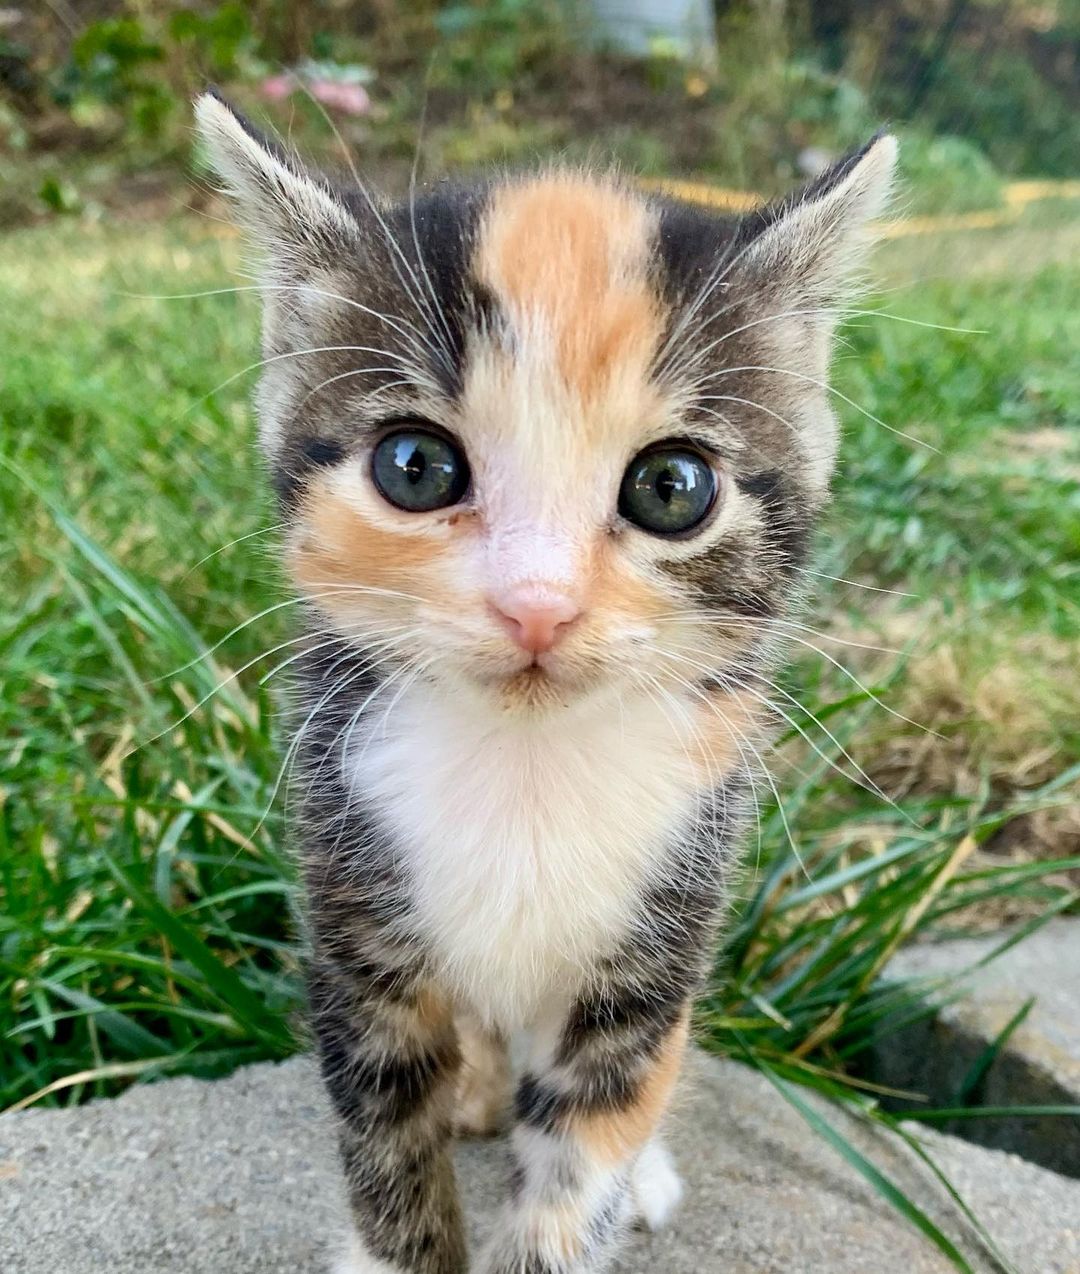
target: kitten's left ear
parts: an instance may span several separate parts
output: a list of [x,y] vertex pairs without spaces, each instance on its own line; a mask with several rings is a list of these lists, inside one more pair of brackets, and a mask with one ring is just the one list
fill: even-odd
[[361,230],[356,219],[327,180],[311,172],[274,143],[261,136],[255,128],[215,92],[206,92],[196,100],[194,108],[198,134],[244,225],[253,238],[274,253],[324,249],[356,240]]
[[753,214],[744,222],[743,235],[750,239],[742,252],[740,268],[756,276],[757,285],[806,302],[827,305],[839,296],[861,262],[870,239],[867,230],[869,223],[878,218],[888,204],[899,149],[895,137],[886,134],[875,137],[861,149],[843,158],[798,194]]

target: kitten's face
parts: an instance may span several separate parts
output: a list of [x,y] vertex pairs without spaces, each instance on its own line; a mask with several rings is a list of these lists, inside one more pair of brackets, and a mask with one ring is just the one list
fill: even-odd
[[361,194],[336,192],[265,149],[220,101],[201,100],[203,133],[252,226],[270,245],[260,430],[286,511],[288,569],[327,625],[405,676],[405,668],[507,707],[551,706],[588,694],[638,687],[646,695],[721,675],[762,639],[794,590],[810,524],[823,496],[835,449],[835,425],[824,390],[833,293],[859,228],[884,197],[894,147],[886,138],[827,177],[804,201],[736,226],[636,192],[628,185],[575,173],[553,173],[465,191],[443,190],[377,213]]

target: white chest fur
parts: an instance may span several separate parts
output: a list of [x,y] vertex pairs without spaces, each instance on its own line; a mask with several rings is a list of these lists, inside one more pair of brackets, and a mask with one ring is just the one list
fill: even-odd
[[346,762],[346,780],[364,792],[395,839],[412,887],[414,919],[451,986],[486,1018],[509,1028],[523,1023],[550,994],[571,992],[592,959],[613,949],[631,917],[643,886],[659,867],[666,843],[683,832],[696,811],[699,776],[688,753],[683,721],[648,698],[588,704],[543,718],[463,711],[462,705],[427,691],[403,696],[384,721],[375,713],[366,738],[358,739]]

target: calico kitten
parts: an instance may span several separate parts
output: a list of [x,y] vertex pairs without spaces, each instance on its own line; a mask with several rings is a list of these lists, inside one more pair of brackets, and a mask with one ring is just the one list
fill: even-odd
[[[346,1274],[594,1274],[607,1268],[633,1219],[659,1226],[677,1203],[681,1187],[657,1135],[686,1047],[690,1006],[707,969],[767,715],[764,690],[835,457],[838,433],[825,386],[836,302],[887,195],[896,142],[879,136],[794,197],[733,221],[641,191],[614,176],[560,168],[463,187],[440,184],[397,206],[310,172],[211,94],[196,103],[201,137],[249,232],[264,250],[265,358],[258,398],[261,439],[286,523],[285,563],[306,605],[308,632],[293,744],[304,795],[297,826],[310,910],[310,1014],[339,1136],[354,1227],[338,1269]],[[504,1214],[470,1266],[449,1156],[451,1130],[489,1131],[510,1110],[514,1161]],[[521,1072],[511,1081],[505,1044],[512,1031],[524,1041]]]

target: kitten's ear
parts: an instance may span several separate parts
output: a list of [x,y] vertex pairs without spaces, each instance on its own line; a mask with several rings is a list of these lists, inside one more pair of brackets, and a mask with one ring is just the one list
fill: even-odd
[[827,305],[839,296],[860,264],[869,242],[868,225],[882,214],[889,201],[898,149],[896,138],[886,134],[877,136],[859,150],[840,160],[802,191],[753,215],[744,224],[752,237],[743,251],[741,266],[772,290],[787,292],[806,301]]
[[273,251],[320,250],[357,239],[360,230],[355,217],[325,180],[309,172],[295,159],[269,140],[212,90],[197,97],[194,107],[198,136],[205,147],[211,163],[233,201],[240,220],[254,239]]

